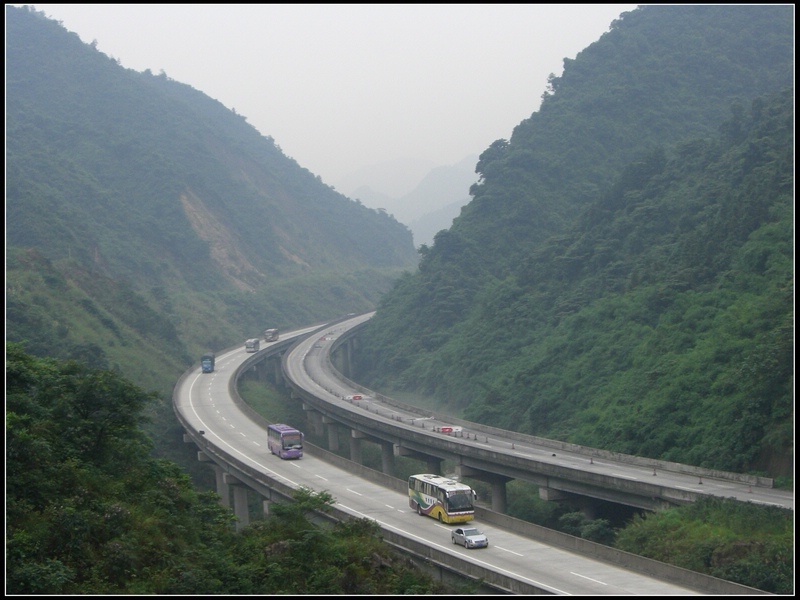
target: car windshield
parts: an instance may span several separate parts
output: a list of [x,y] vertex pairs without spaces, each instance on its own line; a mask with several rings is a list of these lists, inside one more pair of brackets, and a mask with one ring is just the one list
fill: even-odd
[[481,534],[479,530],[474,528],[472,529],[465,529],[464,531],[464,535],[467,536],[474,536],[479,535]]

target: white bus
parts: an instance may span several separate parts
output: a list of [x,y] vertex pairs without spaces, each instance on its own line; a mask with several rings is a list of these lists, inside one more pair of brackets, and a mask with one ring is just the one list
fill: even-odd
[[245,346],[246,352],[251,353],[258,352],[260,349],[260,340],[257,338],[253,338],[246,340]]
[[279,337],[279,332],[277,328],[271,328],[265,330],[264,335],[265,341],[268,342],[278,341]]
[[432,474],[419,474],[410,476],[408,481],[409,499],[409,505],[420,515],[427,515],[445,523],[459,523],[474,520],[474,507],[473,503],[477,496],[476,492],[469,486],[446,477]]

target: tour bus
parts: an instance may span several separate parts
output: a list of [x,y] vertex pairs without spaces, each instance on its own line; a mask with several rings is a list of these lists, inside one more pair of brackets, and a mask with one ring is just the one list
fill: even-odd
[[267,439],[269,448],[271,453],[276,455],[283,459],[294,459],[303,457],[303,446],[304,434],[298,430],[286,424],[271,424],[268,426]]
[[279,337],[279,331],[275,327],[270,329],[266,329],[264,333],[264,337],[266,342],[271,342],[278,341]]
[[457,523],[466,522],[474,519],[474,508],[473,501],[477,498],[477,494],[467,485],[446,477],[432,474],[418,474],[410,476],[408,481],[409,499],[409,505],[420,515],[427,515],[445,523]]
[[201,361],[202,373],[210,373],[214,371],[215,363],[215,357],[214,353],[209,352],[202,356]]
[[260,348],[260,340],[257,338],[253,338],[246,340],[245,349],[246,347],[246,352],[251,353],[258,352]]

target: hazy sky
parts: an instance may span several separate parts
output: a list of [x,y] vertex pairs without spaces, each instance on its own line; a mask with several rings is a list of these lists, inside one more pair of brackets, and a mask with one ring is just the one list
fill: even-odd
[[572,58],[607,31],[611,22],[637,5],[429,4],[254,4],[163,5],[105,4],[35,4],[35,8],[62,22],[63,26],[131,70],[159,72],[199,90],[242,115],[264,136],[271,136],[286,154],[334,187],[357,169],[401,158],[420,158],[441,165],[451,165],[472,154],[478,155],[497,139],[510,137],[514,126],[537,110],[550,73],[561,75],[564,57]]

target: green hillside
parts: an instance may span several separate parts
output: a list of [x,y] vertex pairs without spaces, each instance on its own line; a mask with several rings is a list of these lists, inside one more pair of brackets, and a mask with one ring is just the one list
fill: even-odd
[[239,115],[204,94],[165,75],[130,71],[34,9],[6,7],[6,165],[7,339],[22,342],[36,355],[92,357],[95,365],[116,367],[140,385],[167,393],[179,375],[207,349],[220,350],[272,327],[304,325],[354,311],[369,310],[402,270],[415,268],[417,257],[410,231],[391,217],[346,198],[283,153],[271,137],[262,135]]
[[433,247],[424,247],[418,273],[405,275],[379,305],[378,313],[363,332],[356,378],[384,391],[430,396],[440,409],[492,425],[611,450],[722,469],[790,476],[793,472],[793,124],[794,24],[792,6],[645,6],[622,16],[603,37],[566,63],[562,77],[552,77],[540,110],[515,128],[510,140],[497,140],[480,156],[472,199],[449,230],[437,233]]
[[[629,12],[550,80],[541,108],[481,154],[471,201],[451,227],[416,255],[409,230],[387,215],[344,197],[282,153],[277,143],[215,100],[162,74],[127,70],[36,10],[6,6],[6,198],[7,592],[14,594],[348,594],[451,593],[388,551],[366,520],[320,530],[306,516],[333,499],[303,495],[237,534],[215,495],[196,491],[185,471],[214,482],[171,412],[171,386],[204,350],[231,347],[272,327],[289,328],[379,307],[362,337],[355,378],[390,393],[397,391],[476,421],[597,447],[717,468],[766,473],[785,485],[793,475],[794,270],[794,6],[652,6]],[[508,512],[587,539],[774,593],[793,593],[793,513],[747,503],[709,501],[639,517],[622,527],[538,498],[535,488],[513,481]],[[249,382],[249,393],[277,405],[281,393]]]

